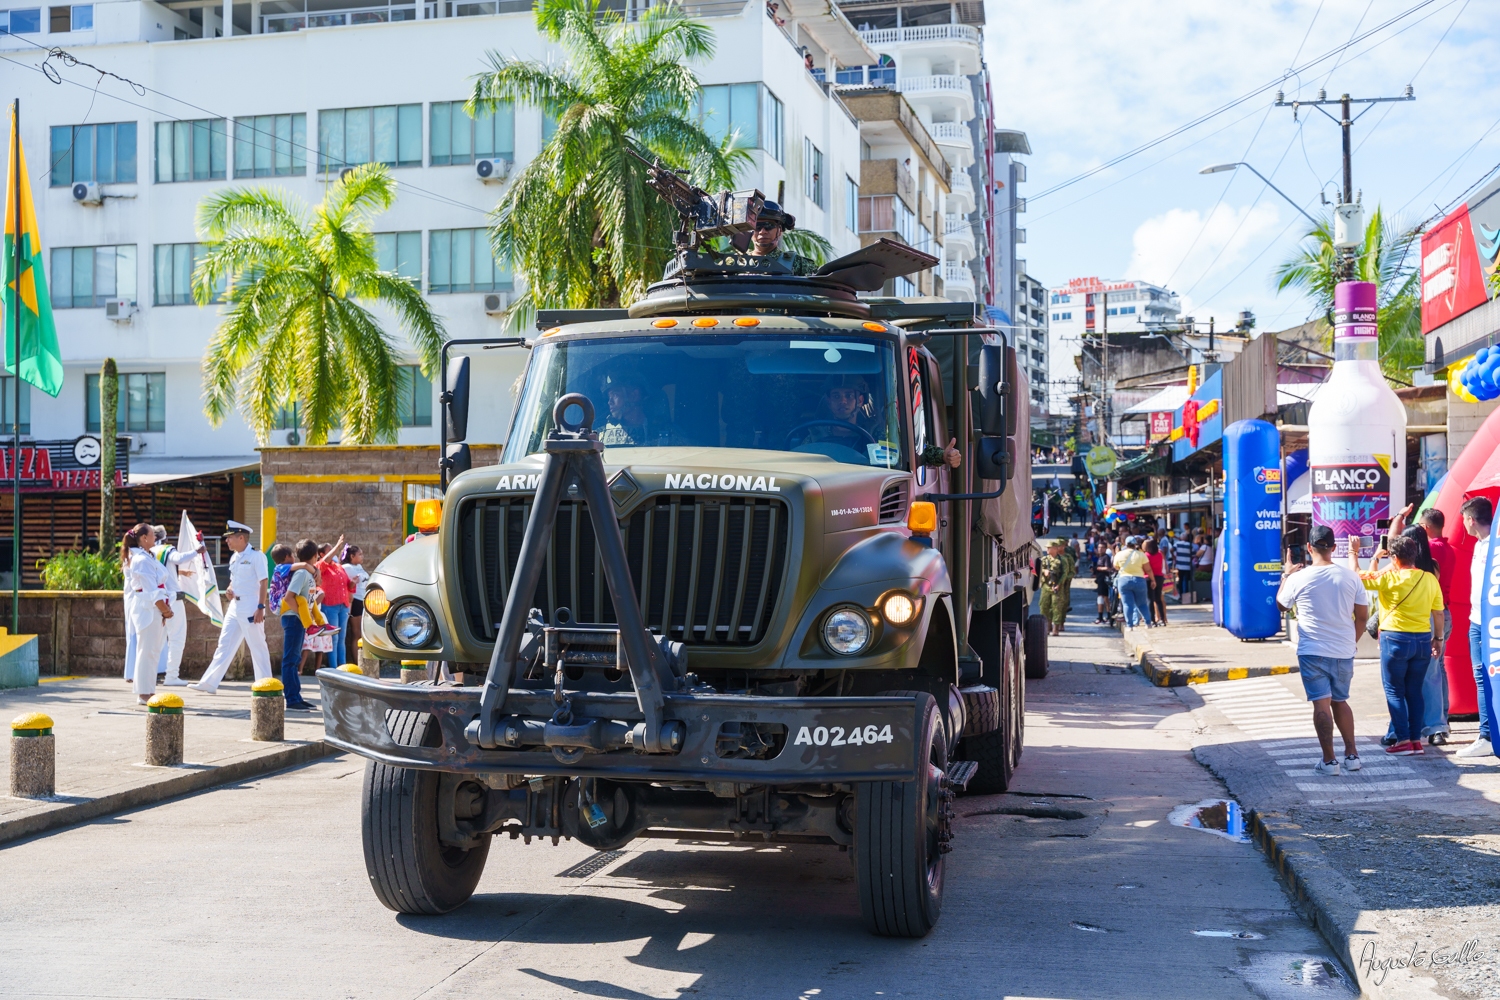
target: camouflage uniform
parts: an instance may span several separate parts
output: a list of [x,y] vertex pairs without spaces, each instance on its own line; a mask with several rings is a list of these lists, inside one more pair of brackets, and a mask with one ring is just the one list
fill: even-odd
[[1070,581],[1069,564],[1065,557],[1049,555],[1043,557],[1040,564],[1040,571],[1042,586],[1040,597],[1040,612],[1053,625],[1063,625],[1068,610],[1067,601],[1067,593]]
[[1077,555],[1070,544],[1064,546],[1062,556],[1067,564],[1066,578],[1062,585],[1061,592],[1064,614],[1071,610],[1071,583],[1076,575]]

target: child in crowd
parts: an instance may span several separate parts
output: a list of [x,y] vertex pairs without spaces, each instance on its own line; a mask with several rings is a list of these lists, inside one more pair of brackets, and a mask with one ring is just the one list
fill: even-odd
[[[278,561],[272,581],[272,603],[279,611],[284,635],[281,672],[288,710],[311,710],[312,706],[302,698],[300,686],[300,669],[304,640],[309,630],[326,624],[315,610],[312,599],[313,578],[309,563],[317,556],[317,543],[307,538],[297,542],[295,553],[280,542],[272,548],[272,558]],[[278,588],[277,583],[281,578],[287,581]],[[296,565],[291,561],[294,553],[297,560]]]

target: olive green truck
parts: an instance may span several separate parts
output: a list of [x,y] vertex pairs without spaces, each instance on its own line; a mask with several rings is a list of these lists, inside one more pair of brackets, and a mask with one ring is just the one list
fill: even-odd
[[973,304],[860,296],[935,259],[885,240],[799,278],[780,259],[710,252],[687,242],[660,283],[630,309],[541,314],[514,412],[500,466],[466,469],[468,366],[460,355],[445,364],[446,485],[438,521],[385,559],[371,575],[363,625],[364,652],[383,659],[440,662],[466,679],[404,685],[339,671],[320,671],[328,742],[366,757],[362,834],[370,879],[381,902],[402,913],[444,913],[474,893],[493,839],[575,838],[602,852],[641,837],[836,846],[852,855],[862,917],[877,934],[920,937],[938,920],[957,794],[1004,792],[1022,752],[1025,679],[1046,674],[1046,625],[1031,610],[1038,552],[1032,534],[1026,385],[1002,330],[976,324]]

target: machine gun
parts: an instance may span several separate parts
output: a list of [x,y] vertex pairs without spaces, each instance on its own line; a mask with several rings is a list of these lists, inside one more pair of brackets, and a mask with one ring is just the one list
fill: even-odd
[[721,236],[734,236],[752,233],[766,198],[759,190],[721,192],[716,196],[689,183],[679,172],[667,167],[659,159],[650,158],[632,146],[628,152],[648,167],[648,182],[668,204],[678,212],[681,221],[673,241],[679,249],[696,251],[703,239]]

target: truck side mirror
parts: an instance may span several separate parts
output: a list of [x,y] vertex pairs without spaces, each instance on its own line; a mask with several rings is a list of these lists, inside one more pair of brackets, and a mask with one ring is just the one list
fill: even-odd
[[998,482],[1002,491],[1011,476],[1012,465],[1008,438],[996,436],[981,436],[976,439],[975,445],[976,470],[980,479]]
[[1007,437],[1007,425],[1014,422],[1007,415],[1010,392],[1006,352],[1011,350],[1011,365],[1013,365],[1013,350],[999,345],[986,344],[980,347],[979,366],[979,431],[984,436]]
[[470,368],[468,355],[461,355],[450,358],[447,365],[442,401],[444,413],[445,437],[446,442],[462,442],[467,436],[467,424],[469,405]]
[[441,461],[442,483],[444,487],[456,476],[468,471],[472,468],[472,457],[468,443],[448,444],[444,450],[444,455]]

